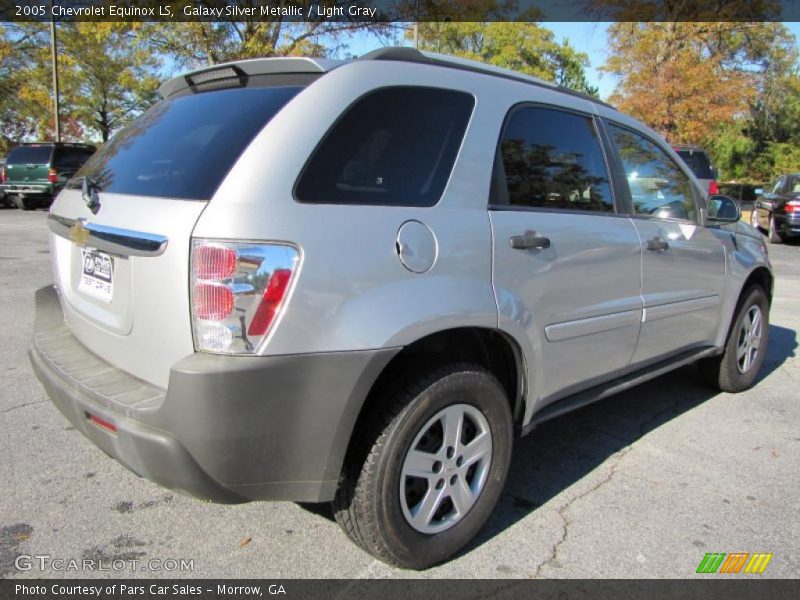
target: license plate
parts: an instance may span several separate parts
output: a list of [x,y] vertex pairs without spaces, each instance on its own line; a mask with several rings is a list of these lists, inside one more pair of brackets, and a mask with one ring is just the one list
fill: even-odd
[[113,293],[113,259],[108,254],[93,250],[82,250],[82,272],[78,289],[88,295],[92,296],[105,302],[111,302]]

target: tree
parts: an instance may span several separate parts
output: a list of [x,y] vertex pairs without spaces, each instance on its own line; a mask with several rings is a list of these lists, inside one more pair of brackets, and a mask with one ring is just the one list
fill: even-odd
[[[245,58],[283,56],[335,56],[344,51],[351,36],[359,32],[368,31],[380,38],[391,37],[393,28],[387,24],[350,20],[345,17],[339,22],[316,18],[312,17],[301,23],[279,17],[269,21],[259,17],[240,17],[214,21],[150,23],[140,30],[140,36],[158,52],[169,57],[179,67],[192,67]],[[236,5],[242,8],[254,8],[258,15],[258,9],[264,4],[258,0],[240,0]],[[334,0],[323,0],[315,4],[322,7],[342,4]]]
[[[756,157],[764,152],[775,135],[775,115],[789,110],[794,93],[789,85],[797,60],[797,50],[794,38],[781,23],[694,22],[628,23],[614,23],[609,29],[610,56],[602,69],[617,78],[617,85],[610,101],[621,109],[646,122],[673,143],[696,143],[709,146],[726,176],[759,176],[763,167],[757,167]],[[780,120],[787,128],[791,119],[787,113]]]
[[598,89],[589,85],[584,72],[589,63],[587,55],[574,49],[567,40],[558,44],[552,31],[534,22],[419,22],[419,40],[421,49],[475,60],[525,73],[586,93],[597,95]]
[[71,95],[72,114],[88,128],[98,133],[103,142],[107,141],[112,133],[135,116],[142,112],[157,100],[157,90],[159,83],[158,70],[160,62],[136,34],[139,24],[117,23],[80,23],[65,24],[60,28],[59,41],[63,46],[62,78]]
[[[145,109],[154,101],[158,82],[157,72],[159,62],[134,33],[140,24],[114,23],[71,23],[57,23],[62,135],[64,141],[84,141],[88,134],[94,133],[104,142],[118,128]],[[54,128],[49,26],[37,23],[19,23],[0,28],[0,83],[2,93],[0,99],[1,134],[6,148],[24,139],[54,139]]]

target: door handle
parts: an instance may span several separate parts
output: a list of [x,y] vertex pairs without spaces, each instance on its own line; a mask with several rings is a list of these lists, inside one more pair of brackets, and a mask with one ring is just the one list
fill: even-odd
[[516,249],[542,249],[549,248],[551,244],[550,238],[539,236],[535,231],[527,231],[521,236],[512,236],[509,240],[511,248]]
[[651,251],[665,251],[670,247],[667,241],[662,239],[659,237],[652,238],[654,239],[647,240],[646,245],[647,249]]

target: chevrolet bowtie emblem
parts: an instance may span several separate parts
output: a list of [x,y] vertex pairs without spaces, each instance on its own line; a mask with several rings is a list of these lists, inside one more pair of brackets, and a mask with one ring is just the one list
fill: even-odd
[[70,227],[70,238],[77,246],[84,247],[90,235],[90,231],[84,226],[85,219],[79,219]]

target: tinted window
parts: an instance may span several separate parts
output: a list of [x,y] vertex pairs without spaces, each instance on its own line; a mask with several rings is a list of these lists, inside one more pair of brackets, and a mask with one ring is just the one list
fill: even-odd
[[302,202],[370,205],[433,206],[441,197],[455,161],[474,103],[472,96],[462,92],[420,87],[393,87],[372,92],[354,103],[334,125],[314,152],[303,171],[295,190],[296,198]]
[[53,148],[52,146],[19,146],[11,151],[7,159],[7,164],[48,164]]
[[210,199],[225,176],[245,148],[263,127],[301,88],[297,87],[258,87],[221,90],[175,97],[160,102],[128,126],[119,132],[92,157],[76,175],[92,177],[103,192],[188,199]]
[[672,218],[696,221],[696,213],[690,180],[666,153],[652,141],[627,129],[611,125],[610,132],[615,142],[623,164],[633,203],[635,213],[663,218]]
[[701,179],[714,179],[714,175],[709,161],[707,156],[703,151],[695,150],[679,150],[677,152],[693,173],[697,177]]
[[500,151],[508,193],[507,202],[513,206],[613,212],[613,203],[607,170],[592,118],[556,110],[534,107],[516,109],[508,121],[501,142]]
[[53,159],[55,168],[67,168],[78,169],[93,155],[93,150],[74,148],[57,148]]

